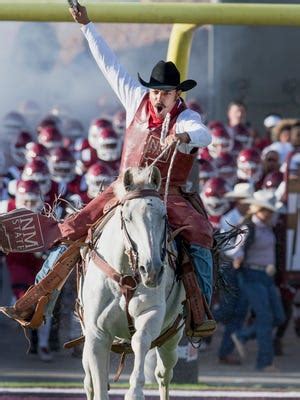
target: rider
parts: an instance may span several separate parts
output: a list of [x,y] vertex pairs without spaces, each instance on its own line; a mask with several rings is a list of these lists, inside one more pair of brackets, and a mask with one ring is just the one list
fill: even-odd
[[[180,235],[189,243],[189,253],[193,260],[196,274],[206,302],[210,302],[212,291],[212,227],[207,218],[205,212],[198,203],[198,212],[182,194],[180,189],[186,182],[187,178],[197,154],[197,147],[205,147],[210,143],[211,138],[207,128],[203,125],[199,114],[187,108],[180,96],[182,91],[191,90],[197,83],[193,80],[180,81],[180,74],[173,62],[159,61],[153,68],[150,81],[146,82],[138,74],[139,84],[131,78],[119,63],[115,55],[96,31],[94,25],[90,22],[85,7],[79,5],[77,10],[69,10],[76,21],[82,24],[82,30],[88,41],[93,55],[99,67],[124,106],[126,110],[126,131],[121,163],[121,173],[129,167],[143,167],[151,163],[162,151],[160,140],[162,125],[167,114],[171,115],[169,127],[165,140],[165,146],[170,146],[167,153],[156,164],[161,173],[164,189],[172,153],[175,149],[175,143],[179,142],[178,149],[171,172],[167,211],[170,225],[175,229],[184,227]],[[114,198],[113,183],[79,212],[69,217],[63,222],[47,228],[47,236],[44,240],[44,245],[51,246],[55,242],[67,240],[76,240],[86,235],[89,226],[103,215],[103,209],[107,202]],[[194,324],[192,335],[202,337],[204,332],[212,332],[215,328],[215,322],[211,320],[203,320],[198,324]],[[3,308],[2,311],[17,319],[19,310],[16,304],[14,308]],[[31,293],[36,300],[34,288]],[[22,318],[26,317],[26,313],[22,313]]]

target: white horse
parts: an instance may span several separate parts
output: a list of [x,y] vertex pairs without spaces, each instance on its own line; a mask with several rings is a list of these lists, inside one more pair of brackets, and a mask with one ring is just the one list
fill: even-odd
[[[84,324],[85,342],[83,354],[83,364],[85,372],[84,385],[88,400],[108,400],[109,357],[112,344],[115,338],[130,340],[134,355],[134,365],[130,380],[130,387],[124,400],[143,400],[144,372],[145,357],[154,339],[171,326],[176,318],[182,311],[182,302],[185,296],[182,283],[175,280],[174,272],[167,264],[167,258],[164,257],[166,241],[166,208],[157,191],[160,186],[160,171],[155,167],[139,170],[127,170],[115,193],[122,204],[116,208],[116,212],[106,225],[96,245],[97,252],[114,270],[123,275],[134,275],[132,268],[135,260],[139,279],[132,298],[129,303],[128,310],[134,324],[135,332],[131,338],[129,330],[124,297],[117,282],[102,272],[93,260],[89,259],[83,287]],[[169,385],[177,359],[177,347],[182,335],[182,327],[177,333],[161,346],[156,348],[157,364],[155,374],[159,386],[160,400],[169,400]],[[141,196],[136,190],[142,190]],[[131,253],[131,264],[129,261]]]

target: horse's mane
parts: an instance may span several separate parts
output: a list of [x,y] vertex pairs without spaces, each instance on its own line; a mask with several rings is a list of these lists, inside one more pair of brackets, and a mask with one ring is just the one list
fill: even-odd
[[158,190],[157,184],[153,183],[150,178],[152,171],[152,167],[146,167],[142,168],[138,167],[133,167],[129,169],[130,173],[130,184],[125,187],[124,182],[124,174],[129,173],[127,171],[119,177],[114,186],[114,193],[118,200],[120,200],[130,191],[141,189],[151,189]]

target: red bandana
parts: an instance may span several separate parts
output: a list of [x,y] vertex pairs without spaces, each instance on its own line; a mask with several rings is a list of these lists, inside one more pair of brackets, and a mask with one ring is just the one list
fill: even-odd
[[[149,129],[156,128],[160,127],[162,125],[164,118],[158,117],[155,112],[154,108],[151,103],[149,99],[148,102],[148,111],[150,115],[149,119],[148,126]],[[180,101],[178,99],[175,104],[170,113],[171,115],[171,119],[173,119],[178,113]]]

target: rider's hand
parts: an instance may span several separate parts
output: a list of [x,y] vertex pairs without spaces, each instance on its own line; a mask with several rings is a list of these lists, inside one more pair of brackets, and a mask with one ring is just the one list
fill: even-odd
[[190,138],[188,134],[189,133],[184,132],[184,133],[168,135],[165,139],[165,141],[164,145],[167,146],[173,143],[173,142],[177,142],[179,140],[180,143],[189,143],[191,139]]
[[78,3],[77,9],[71,8],[69,8],[69,11],[75,21],[83,25],[87,25],[90,21],[90,20],[87,13],[86,7],[83,6]]

